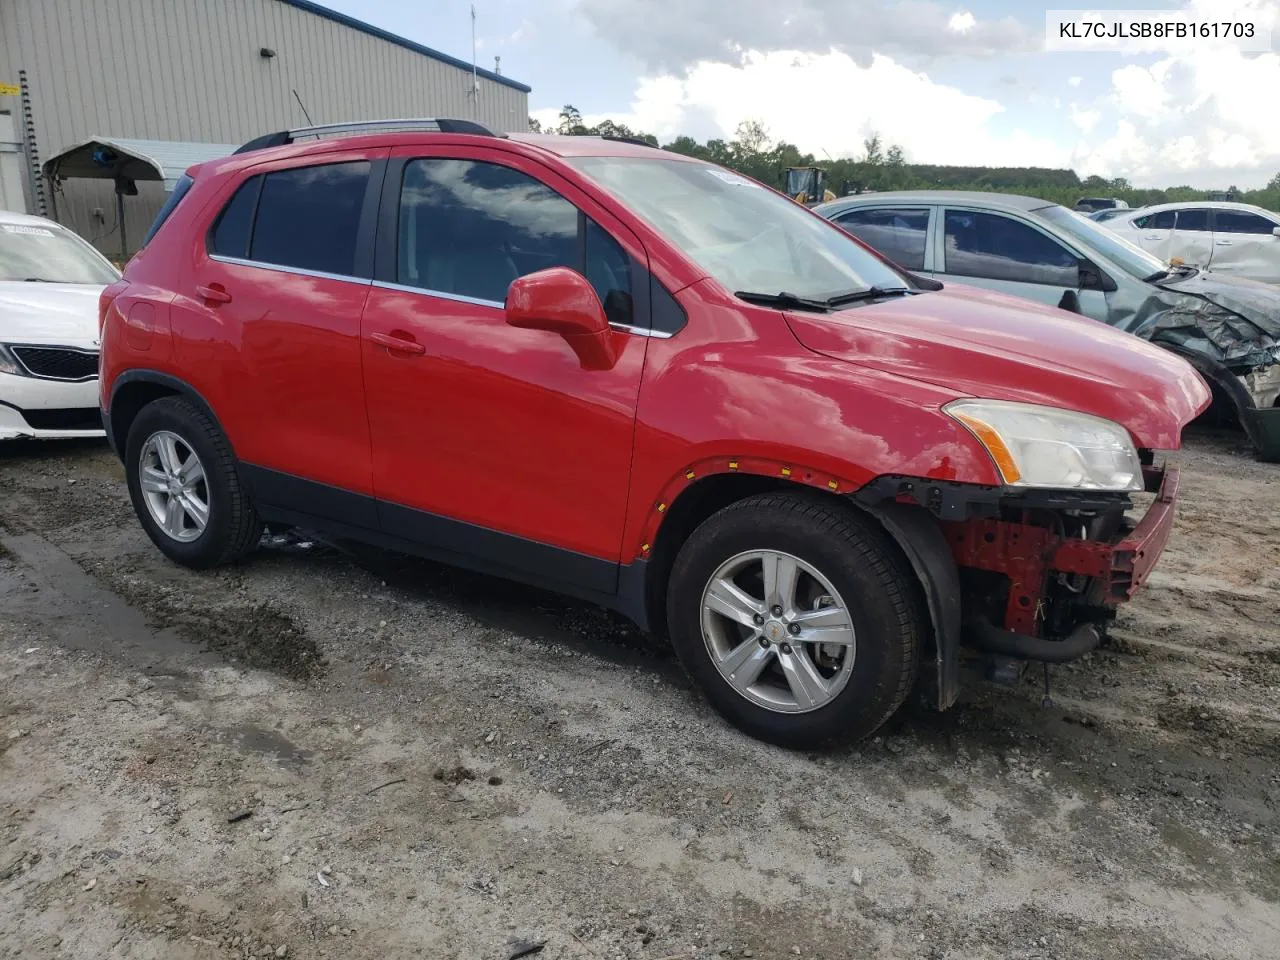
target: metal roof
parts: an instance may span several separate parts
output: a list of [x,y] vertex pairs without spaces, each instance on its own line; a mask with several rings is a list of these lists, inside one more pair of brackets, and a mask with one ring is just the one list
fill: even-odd
[[98,178],[113,179],[118,174],[136,181],[163,181],[166,191],[171,191],[178,179],[190,166],[232,154],[239,145],[174,141],[121,139],[98,136],[88,139],[65,150],[44,163],[44,175],[61,179],[76,178]]
[[[307,0],[279,0],[288,5],[324,18],[469,72],[473,71],[473,64],[425,46],[362,21]],[[532,92],[530,87],[505,76],[482,68],[474,67],[477,75],[526,93]]]
[[906,190],[877,192],[840,198],[817,206],[814,212],[833,211],[849,207],[872,204],[880,205],[886,202],[928,204],[945,203],[969,204],[1024,212],[1054,205],[1051,201],[1027,196],[997,192],[946,190]]

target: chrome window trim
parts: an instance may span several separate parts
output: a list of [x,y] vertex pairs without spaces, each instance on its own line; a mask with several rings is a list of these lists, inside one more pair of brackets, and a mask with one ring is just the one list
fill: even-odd
[[210,259],[216,262],[233,265],[257,268],[294,275],[344,282],[362,286],[370,286],[374,282],[370,279],[307,269],[215,254],[209,254]]
[[445,291],[384,281],[374,281],[373,286],[377,288],[429,296],[463,303],[500,309],[505,309],[505,302],[480,298],[476,298]]
[[[472,297],[434,289],[401,284],[385,281],[374,281],[372,285],[376,288],[434,297],[452,301],[500,309],[505,309],[505,302]],[[611,328],[620,332],[659,339],[668,339],[674,335],[664,331],[655,331],[631,325],[616,323],[610,323]]]

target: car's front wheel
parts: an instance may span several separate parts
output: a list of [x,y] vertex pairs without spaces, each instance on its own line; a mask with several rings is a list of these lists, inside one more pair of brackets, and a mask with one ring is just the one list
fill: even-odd
[[219,427],[191,402],[179,397],[166,397],[142,408],[129,429],[125,460],[127,482],[134,509],[149,537],[167,557],[186,566],[199,569],[235,561],[253,550],[262,535],[262,524],[240,482],[231,450]]
[[907,565],[884,535],[844,505],[807,496],[765,494],[742,500],[716,513],[697,528],[682,547],[673,566],[668,592],[668,627],[679,658],[716,709],[737,727],[762,740],[794,748],[817,747],[830,740],[869,737],[901,705],[914,682],[926,616]]

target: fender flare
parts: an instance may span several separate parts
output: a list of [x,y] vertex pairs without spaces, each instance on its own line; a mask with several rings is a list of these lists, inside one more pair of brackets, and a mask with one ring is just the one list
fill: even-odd
[[705,458],[689,465],[673,477],[661,488],[657,497],[648,505],[646,515],[639,529],[639,542],[631,541],[636,548],[632,558],[636,560],[648,560],[669,509],[688,488],[699,481],[718,476],[750,475],[792,482],[831,493],[846,494],[854,492],[860,485],[845,478],[797,464],[774,459],[746,456],[719,456]]
[[125,438],[115,436],[115,420],[116,400],[122,389],[132,384],[144,383],[162,387],[182,396],[194,404],[221,429],[221,425],[212,408],[199,391],[189,383],[170,374],[148,369],[130,369],[117,376],[112,385],[108,407],[103,410],[104,427],[111,447],[123,461]]

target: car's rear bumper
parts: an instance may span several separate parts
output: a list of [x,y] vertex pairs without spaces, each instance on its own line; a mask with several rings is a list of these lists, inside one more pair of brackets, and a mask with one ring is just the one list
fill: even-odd
[[80,382],[66,382],[0,373],[0,440],[21,438],[64,439],[83,437],[103,437],[101,419],[98,413],[98,383],[97,378]]

